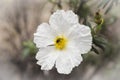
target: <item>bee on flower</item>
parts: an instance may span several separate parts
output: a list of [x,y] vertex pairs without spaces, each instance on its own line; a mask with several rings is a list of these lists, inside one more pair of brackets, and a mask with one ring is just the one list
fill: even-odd
[[39,50],[37,54],[36,53],[37,64],[41,66],[41,70],[50,70],[55,66],[58,72],[58,73],[63,74],[67,74],[71,73],[72,69],[80,64],[82,61],[83,60],[81,54],[84,54],[89,52],[91,48],[92,44],[92,37],[90,28],[87,26],[80,24],[78,20],[78,16],[75,14],[70,10],[66,11],[62,10],[58,10],[55,12],[50,16],[49,23],[43,23],[38,26],[36,33],[34,33],[34,42]]

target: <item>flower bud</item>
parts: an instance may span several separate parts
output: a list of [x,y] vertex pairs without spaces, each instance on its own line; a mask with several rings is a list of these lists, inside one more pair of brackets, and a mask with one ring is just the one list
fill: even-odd
[[99,25],[103,24],[104,18],[103,20],[102,16],[99,11],[97,12],[96,13],[94,19],[95,23],[98,25]]

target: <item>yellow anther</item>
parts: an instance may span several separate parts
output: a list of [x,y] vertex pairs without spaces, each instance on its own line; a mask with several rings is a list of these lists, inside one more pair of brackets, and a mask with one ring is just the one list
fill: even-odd
[[67,40],[64,36],[57,36],[55,39],[55,45],[56,49],[61,50],[65,49],[66,48]]

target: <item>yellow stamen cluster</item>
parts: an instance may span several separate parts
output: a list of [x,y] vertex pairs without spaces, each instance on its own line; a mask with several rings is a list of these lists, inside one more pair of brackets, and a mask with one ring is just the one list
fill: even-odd
[[65,49],[66,48],[67,40],[64,36],[57,36],[55,39],[55,45],[56,49],[61,50]]

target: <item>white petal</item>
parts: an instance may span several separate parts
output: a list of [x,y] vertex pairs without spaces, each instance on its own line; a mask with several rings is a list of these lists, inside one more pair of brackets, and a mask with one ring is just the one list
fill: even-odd
[[36,43],[36,45],[38,48],[43,47],[45,47],[49,45],[54,43],[55,33],[54,32],[47,23],[42,23],[44,24],[39,25],[36,33],[34,33],[34,43]]
[[63,10],[57,10],[56,12],[51,15],[49,22],[52,28],[53,27],[58,33],[62,34],[60,33],[64,33],[71,27],[73,26],[71,25],[78,23],[78,19],[77,15],[76,15],[70,10],[71,11],[66,11],[66,12]]
[[62,74],[67,74],[71,73],[72,69],[76,66],[77,66],[81,63],[82,59],[81,54],[80,54],[78,49],[74,47],[70,46],[72,47],[68,46],[70,47],[66,50],[60,53],[60,54],[56,61],[56,67],[58,72]]
[[82,54],[87,53],[89,52],[87,51],[90,51],[92,44],[92,37],[90,28],[87,26],[82,25],[78,24],[75,25],[75,26],[70,29],[67,36],[68,36],[71,41],[75,43],[76,47],[78,47],[80,51]]
[[56,53],[53,47],[45,47],[47,48],[39,49],[39,51],[36,55],[36,59],[38,60],[37,64],[40,65],[41,65],[41,69],[44,70],[51,70],[53,67],[58,56],[57,51]]
[[68,45],[68,51],[70,52],[68,52],[71,59],[71,61],[73,65],[73,67],[78,66],[81,62],[83,60],[81,56],[81,52],[78,48],[77,46],[76,48],[76,46],[73,42],[69,42]]
[[72,10],[68,10],[70,11],[66,11],[66,13],[64,15],[65,20],[71,24],[75,24],[79,22],[78,20],[78,16],[74,13],[73,12]]

